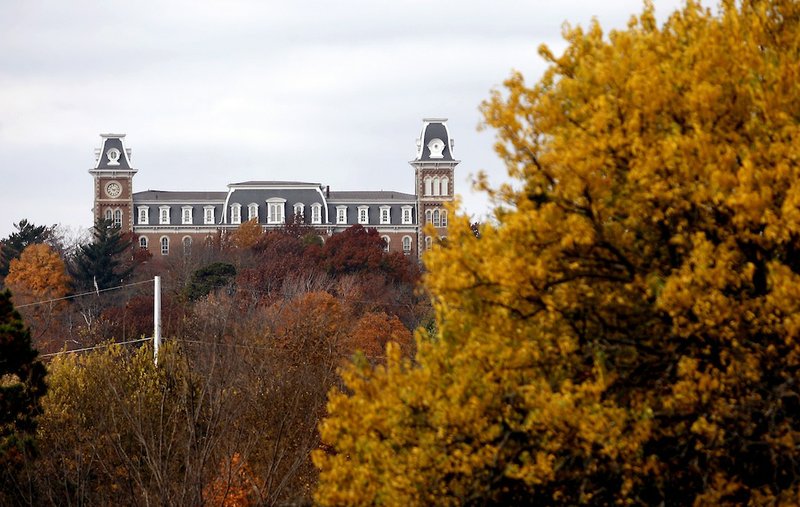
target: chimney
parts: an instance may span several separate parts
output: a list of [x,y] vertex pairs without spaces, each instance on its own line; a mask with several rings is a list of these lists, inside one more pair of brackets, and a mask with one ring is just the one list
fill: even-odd
[[329,198],[330,196],[330,187],[328,184],[326,187],[326,198]]

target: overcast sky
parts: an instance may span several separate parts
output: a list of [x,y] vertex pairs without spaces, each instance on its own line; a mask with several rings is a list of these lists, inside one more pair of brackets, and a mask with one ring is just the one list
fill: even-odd
[[[505,170],[492,153],[493,131],[476,132],[480,120],[479,105],[516,68],[532,83],[540,77],[545,67],[535,50],[543,42],[559,53],[564,47],[560,34],[563,22],[585,26],[596,16],[605,30],[624,27],[631,14],[641,11],[641,0],[512,0],[476,1],[354,0],[277,2],[264,0],[118,1],[73,1],[0,0],[0,239],[11,233],[13,223],[24,217],[36,223],[83,227],[91,226],[92,180],[88,173],[102,132],[125,133],[137,172],[134,189],[225,191],[228,183],[249,180],[301,180],[330,185],[333,190],[394,190],[413,193],[413,170],[407,163],[414,155],[423,117],[447,117],[460,164],[456,170],[456,192],[462,196],[465,211],[479,219],[489,213],[486,198],[471,191],[471,176],[484,169],[495,183],[506,180]],[[657,15],[662,20],[681,3],[677,0],[655,0]]]

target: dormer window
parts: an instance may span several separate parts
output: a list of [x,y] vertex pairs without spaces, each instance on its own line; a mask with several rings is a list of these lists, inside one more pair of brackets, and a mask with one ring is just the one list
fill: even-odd
[[258,204],[256,203],[252,203],[248,205],[248,220],[254,220],[252,219],[258,220]]
[[170,206],[161,206],[159,209],[159,224],[165,225],[170,223]]
[[390,224],[391,222],[390,206],[381,206],[380,209],[380,224]]
[[139,217],[138,215],[139,221],[138,219],[139,224],[148,224],[149,222],[149,207],[145,206],[140,206],[138,209]]
[[205,206],[204,209],[204,224],[214,224],[215,220],[214,215],[214,206]]
[[347,222],[347,206],[337,206],[337,219],[336,223],[339,224],[346,224]]
[[241,204],[237,203],[231,204],[231,224],[241,224]]
[[121,154],[119,150],[115,148],[110,148],[112,149],[107,150],[106,154],[108,159],[108,166],[119,166],[119,158]]
[[443,151],[445,147],[443,141],[437,138],[433,138],[427,145],[430,152],[430,158],[435,159],[443,158]]
[[368,206],[359,206],[358,209],[358,223],[361,224],[368,224],[369,222],[368,211]]
[[410,206],[403,206],[402,209],[402,224],[406,225],[411,224],[412,224],[412,207]]
[[271,198],[266,201],[268,214],[267,217],[267,223],[272,224],[280,224],[285,223],[285,199],[277,198]]
[[293,207],[294,221],[296,223],[302,223],[304,218],[304,203],[295,203]]
[[315,203],[311,205],[311,220],[312,224],[321,224],[322,220],[321,219],[321,215],[322,207],[320,203]]
[[182,209],[182,224],[187,225],[191,225],[193,221],[193,217],[192,208],[191,206],[183,206]]

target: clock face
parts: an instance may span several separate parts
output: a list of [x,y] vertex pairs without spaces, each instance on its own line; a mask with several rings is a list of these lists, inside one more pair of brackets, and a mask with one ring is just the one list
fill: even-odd
[[116,182],[112,182],[107,184],[106,189],[106,193],[109,197],[113,198],[117,198],[121,193],[122,189],[120,184]]

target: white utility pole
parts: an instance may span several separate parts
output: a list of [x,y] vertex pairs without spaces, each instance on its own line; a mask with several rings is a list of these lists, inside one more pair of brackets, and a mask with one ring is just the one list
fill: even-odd
[[153,337],[154,355],[154,362],[157,366],[158,360],[158,353],[161,343],[161,276],[154,276],[154,333]]

